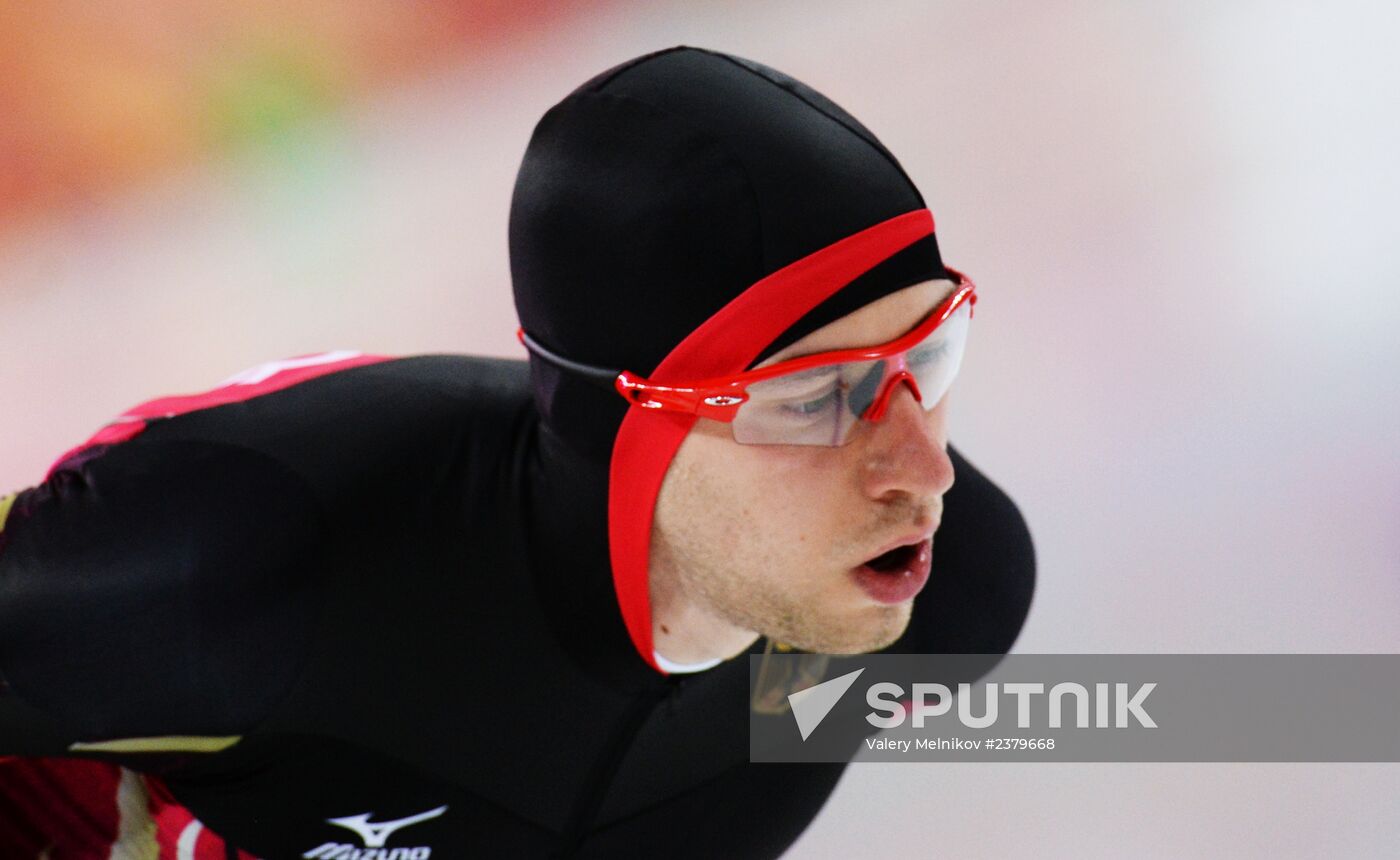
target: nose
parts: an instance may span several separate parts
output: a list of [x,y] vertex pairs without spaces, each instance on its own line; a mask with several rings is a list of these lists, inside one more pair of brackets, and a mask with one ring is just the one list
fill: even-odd
[[909,383],[900,382],[888,397],[888,404],[881,419],[867,422],[862,474],[863,490],[868,497],[881,501],[901,500],[921,505],[932,504],[950,489],[954,480],[953,466],[946,447],[946,411],[941,403],[931,411],[926,411],[914,395]]

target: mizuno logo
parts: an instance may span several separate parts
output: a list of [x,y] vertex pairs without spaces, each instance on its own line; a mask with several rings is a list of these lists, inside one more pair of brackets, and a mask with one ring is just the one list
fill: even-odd
[[305,853],[301,856],[310,860],[430,860],[432,849],[427,846],[408,848],[399,847],[393,848],[360,848],[348,843],[330,842]]
[[391,821],[373,823],[369,820],[374,813],[367,813],[339,818],[327,819],[327,823],[353,831],[359,836],[365,847],[361,849],[351,844],[328,842],[301,855],[309,860],[429,860],[433,848],[428,846],[404,847],[389,849],[384,847],[393,834],[399,830],[441,816],[449,807],[445,805],[422,813]]
[[403,828],[441,816],[449,807],[445,805],[429,811],[392,821],[370,824],[369,819],[372,813],[326,820],[330,824],[352,830],[360,836],[366,847],[375,848],[383,847],[392,834]]

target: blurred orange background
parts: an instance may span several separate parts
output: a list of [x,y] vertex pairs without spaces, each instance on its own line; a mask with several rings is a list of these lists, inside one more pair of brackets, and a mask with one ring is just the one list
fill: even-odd
[[78,206],[140,182],[158,172],[268,142],[299,122],[344,110],[364,95],[421,79],[446,66],[489,63],[534,28],[559,26],[563,18],[601,5],[602,0],[544,3],[472,0],[448,3],[425,0],[214,0],[197,3],[126,0],[96,3],[73,0],[0,4],[0,225],[66,206]]
[[[0,3],[0,494],[39,481],[49,461],[134,403],[208,388],[242,368],[277,358],[341,348],[391,354],[443,351],[518,356],[505,235],[513,178],[535,121],[558,99],[603,68],[678,42],[729,51],[772,65],[816,87],[859,117],[897,155],[934,210],[944,257],[979,282],[978,319],[951,403],[952,441],[1017,500],[1035,536],[1041,584],[1017,650],[1033,652],[1400,652],[1400,251],[1394,210],[1400,197],[1399,6],[1379,0],[1242,0],[1009,2],[777,0],[509,2],[54,0]],[[964,765],[854,765],[791,856],[802,859],[892,854],[998,858],[1391,856],[1400,840],[1400,768],[1393,765]]]

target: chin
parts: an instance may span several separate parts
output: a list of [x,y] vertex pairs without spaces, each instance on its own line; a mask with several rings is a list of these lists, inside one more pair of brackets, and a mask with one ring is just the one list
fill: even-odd
[[790,636],[776,635],[776,639],[808,652],[838,655],[849,655],[869,653],[887,648],[901,637],[908,626],[912,609],[912,601],[895,606],[882,606],[858,620],[846,619],[831,622],[819,629],[792,632]]

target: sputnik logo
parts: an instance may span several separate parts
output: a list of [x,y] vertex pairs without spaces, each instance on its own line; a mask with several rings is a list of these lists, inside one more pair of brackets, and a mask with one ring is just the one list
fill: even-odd
[[804,743],[864,670],[863,668],[789,695],[788,700]]
[[443,814],[449,807],[445,805],[429,811],[392,821],[370,824],[369,819],[373,813],[368,813],[326,820],[330,824],[350,829],[359,835],[367,848],[383,848],[388,840],[397,830],[435,818]]

